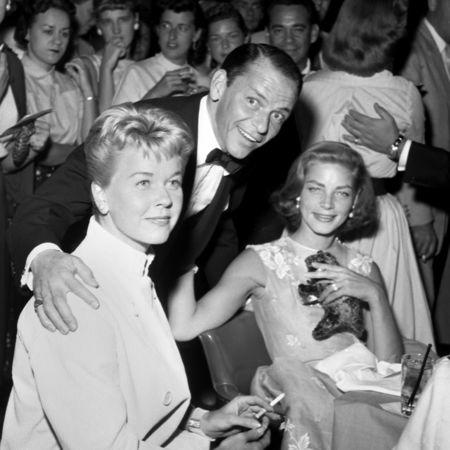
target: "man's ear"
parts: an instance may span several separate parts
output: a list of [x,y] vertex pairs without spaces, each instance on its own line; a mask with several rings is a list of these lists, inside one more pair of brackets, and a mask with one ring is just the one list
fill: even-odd
[[209,95],[212,101],[216,102],[221,98],[224,92],[227,87],[227,76],[226,71],[222,69],[217,69],[212,77],[210,85],[210,90]]
[[96,207],[100,214],[104,215],[108,214],[109,210],[108,202],[107,199],[106,194],[103,188],[97,184],[93,182],[91,185],[91,191],[94,202]]
[[319,36],[320,30],[318,25],[317,24],[313,24],[311,30],[311,34],[310,43],[312,44],[316,42]]

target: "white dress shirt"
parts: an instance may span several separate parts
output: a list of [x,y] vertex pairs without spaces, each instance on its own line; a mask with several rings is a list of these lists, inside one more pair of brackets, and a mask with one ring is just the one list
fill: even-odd
[[[72,294],[68,294],[68,303],[79,323],[78,331],[66,335],[48,332],[41,324],[33,309],[33,299],[28,302],[19,318],[17,339],[13,367],[14,386],[9,401],[4,424],[1,449],[152,449],[164,447],[180,450],[209,448],[209,441],[205,438],[178,428],[190,404],[190,395],[184,367],[165,315],[153,288],[152,281],[147,275],[152,256],[136,250],[106,231],[92,218],[86,237],[74,253],[91,268],[100,286],[94,290],[101,306],[96,312]],[[170,446],[164,444],[172,438]]]
[[207,100],[207,96],[204,96],[200,102],[198,125],[197,158],[197,167],[195,176],[193,189],[187,211],[188,217],[201,211],[210,204],[224,175],[228,175],[227,171],[221,166],[208,164],[205,163],[208,154],[213,150],[220,147],[214,132],[211,119],[208,111]]

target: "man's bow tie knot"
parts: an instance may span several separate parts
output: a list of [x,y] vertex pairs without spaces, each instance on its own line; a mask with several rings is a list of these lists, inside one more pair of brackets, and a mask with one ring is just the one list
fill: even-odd
[[243,166],[242,162],[221,150],[216,148],[209,153],[206,159],[206,164],[211,164],[218,165],[224,168],[229,174],[233,174],[240,170]]

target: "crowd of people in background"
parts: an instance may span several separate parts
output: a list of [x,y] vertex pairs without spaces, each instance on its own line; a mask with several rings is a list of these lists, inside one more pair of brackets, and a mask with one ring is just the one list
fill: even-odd
[[[23,307],[34,293],[34,305],[28,306],[22,325],[36,315],[38,319],[32,326],[68,334],[77,333],[77,316],[92,313],[83,303],[98,306],[96,277],[80,259],[68,254],[80,244],[93,209],[100,224],[103,219],[101,194],[93,186],[109,186],[93,168],[92,158],[86,162],[85,141],[89,143],[87,154],[96,152],[105,136],[101,135],[103,126],[112,146],[170,147],[170,158],[154,153],[150,160],[159,171],[174,158],[175,149],[180,176],[176,182],[185,199],[177,199],[173,222],[164,239],[146,239],[145,251],[156,244],[155,260],[149,270],[162,306],[189,291],[192,305],[173,319],[184,340],[222,323],[267,281],[258,258],[275,242],[288,255],[297,237],[309,246],[336,250],[346,262],[363,254],[371,259],[366,268],[360,264],[350,278],[359,288],[366,290],[377,316],[370,322],[377,332],[369,345],[375,354],[390,355],[388,346],[393,345],[397,357],[406,342],[416,341],[434,344],[434,351],[444,351],[450,346],[450,231],[448,228],[448,177],[450,155],[450,2],[446,0],[0,0],[0,382],[9,390],[17,319]],[[351,199],[342,214],[342,222],[330,231],[331,240],[316,239],[320,232],[308,226],[308,194],[304,192],[307,162],[296,160],[312,145],[330,178],[343,178],[350,192],[340,194]],[[141,125],[152,129],[167,121],[182,134],[180,143],[173,143],[169,135],[148,140],[124,127],[123,135],[118,132],[126,114],[145,116],[145,110],[171,111],[146,118],[153,125]],[[206,366],[196,361],[198,349],[181,351],[193,397],[202,395]],[[361,206],[359,183],[370,184],[372,207],[378,217],[369,224],[351,227],[342,234],[342,223],[351,221]],[[285,195],[300,218],[286,242],[286,211],[280,215]],[[305,172],[293,185],[299,191],[293,197],[288,184],[280,191],[291,166]],[[172,350],[167,364],[181,365],[164,324],[160,336]],[[197,296],[207,305],[196,330],[194,299]],[[207,423],[226,444],[228,428],[216,424],[214,417]],[[24,116],[45,112],[25,127],[12,128]],[[215,163],[207,152],[218,148],[229,160]],[[267,444],[267,422],[253,440]],[[66,300],[69,291],[83,300],[81,309]],[[319,190],[329,182],[314,172]],[[227,291],[234,294],[223,312],[218,305],[226,303]],[[183,402],[190,397],[187,385],[179,395]],[[316,438],[330,447],[328,434]],[[100,229],[87,228],[103,240]],[[173,199],[164,200],[166,209],[172,208]],[[94,146],[94,131],[102,136]],[[178,423],[169,425],[166,439]],[[417,149],[420,148],[420,163],[416,163]],[[77,439],[68,432],[63,439]],[[188,146],[184,156],[179,147]],[[190,139],[184,135],[186,123]]]

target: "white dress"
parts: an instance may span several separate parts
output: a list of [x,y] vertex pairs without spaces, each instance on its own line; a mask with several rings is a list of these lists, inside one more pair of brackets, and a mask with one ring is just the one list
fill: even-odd
[[[308,136],[306,148],[313,143],[328,140],[346,143],[361,154],[371,176],[375,178],[391,178],[397,173],[396,164],[385,156],[361,146],[350,144],[342,138],[348,132],[340,125],[350,107],[370,116],[376,116],[372,106],[376,102],[389,111],[394,117],[400,130],[404,130],[409,138],[418,141],[423,141],[424,116],[420,94],[412,83],[387,71],[380,72],[370,77],[361,77],[339,71],[321,70],[306,78],[299,101],[312,117],[312,122],[303,134]],[[358,240],[350,243],[351,247],[363,254],[370,255],[379,267],[385,281],[390,303],[401,332],[404,337],[418,340],[425,343],[434,342],[429,310],[410,235],[408,223],[403,208],[395,197],[389,194],[377,197],[380,215],[379,228],[375,236]]]

